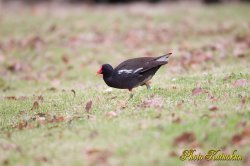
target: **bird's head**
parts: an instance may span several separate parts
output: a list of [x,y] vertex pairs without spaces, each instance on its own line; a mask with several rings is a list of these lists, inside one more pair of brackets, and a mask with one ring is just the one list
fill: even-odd
[[110,76],[111,75],[113,71],[113,67],[111,65],[107,64],[103,64],[99,69],[97,72],[97,74],[101,74],[105,76]]

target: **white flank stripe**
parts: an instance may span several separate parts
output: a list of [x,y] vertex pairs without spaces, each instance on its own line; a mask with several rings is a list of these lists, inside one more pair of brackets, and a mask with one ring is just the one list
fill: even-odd
[[127,73],[127,74],[132,73],[133,70],[131,69],[132,70],[122,69],[124,70],[120,70],[119,69],[118,74]]
[[133,73],[137,73],[135,72],[142,70],[144,68],[140,68],[136,69]]
[[164,56],[160,58],[155,61],[165,62],[169,59],[168,58],[167,56]]

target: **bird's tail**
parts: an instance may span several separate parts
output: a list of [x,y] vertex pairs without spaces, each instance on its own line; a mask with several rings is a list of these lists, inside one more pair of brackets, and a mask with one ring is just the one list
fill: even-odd
[[169,57],[172,53],[167,53],[169,54],[166,54],[156,58],[156,61],[161,62],[166,62],[167,64]]

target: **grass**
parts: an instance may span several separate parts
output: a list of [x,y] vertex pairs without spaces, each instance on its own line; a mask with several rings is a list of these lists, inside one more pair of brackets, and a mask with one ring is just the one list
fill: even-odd
[[[249,161],[249,126],[250,112],[249,98],[250,91],[249,82],[244,86],[235,86],[235,81],[250,80],[249,53],[249,15],[249,4],[214,6],[195,6],[190,8],[180,5],[167,6],[163,5],[149,6],[140,4],[136,6],[114,7],[60,7],[47,10],[45,6],[38,6],[32,10],[25,7],[18,9],[13,13],[13,8],[4,8],[0,14],[0,91],[0,164],[5,165],[165,165],[205,164],[198,161],[191,162],[178,160],[183,149],[196,149],[203,153],[211,149],[221,149],[225,152],[231,153],[236,149],[238,154],[243,155],[244,161],[209,161],[216,165],[241,165]],[[143,86],[135,89],[133,99],[128,101],[129,93],[123,90],[114,89],[110,92],[101,78],[94,75],[102,63],[118,64],[125,59],[139,56],[160,55],[167,52],[174,52],[167,66],[160,69],[152,80],[152,90],[148,91]],[[185,137],[175,145],[174,141],[185,132],[191,133],[195,138],[190,141]],[[203,91],[199,94],[192,94],[192,90],[200,86]],[[240,140],[233,141],[234,136],[238,135],[244,130],[246,135],[240,135]],[[89,100],[93,102],[89,111],[85,110],[86,104]],[[210,60],[203,59],[209,54],[213,55]],[[213,106],[218,110],[211,110]]]

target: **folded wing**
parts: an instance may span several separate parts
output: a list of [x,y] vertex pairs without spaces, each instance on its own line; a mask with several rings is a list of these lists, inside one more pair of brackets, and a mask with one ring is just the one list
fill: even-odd
[[125,73],[128,74],[132,73],[135,74],[139,74],[149,70],[153,68],[158,67],[160,66],[168,63],[168,60],[169,56],[173,53],[168,53],[170,54],[163,55],[159,57],[146,57],[130,59],[125,61],[118,65],[115,69],[118,73],[119,74]]

